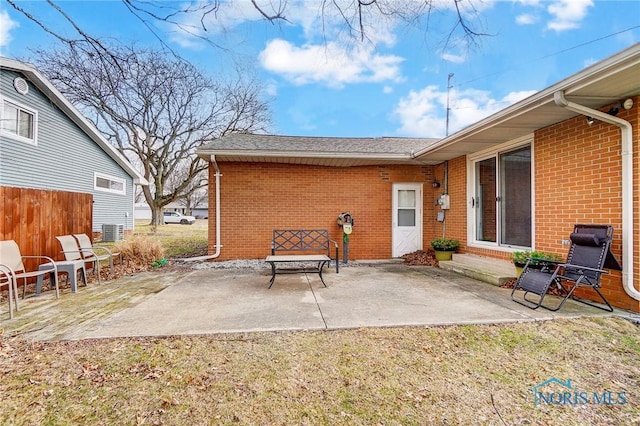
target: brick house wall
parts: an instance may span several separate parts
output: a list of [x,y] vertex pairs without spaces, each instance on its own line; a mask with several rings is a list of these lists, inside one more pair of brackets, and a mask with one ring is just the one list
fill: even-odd
[[[264,258],[269,252],[273,229],[328,229],[332,238],[340,243],[340,253],[342,257],[342,232],[336,221],[340,212],[349,211],[356,222],[350,238],[349,259],[387,259],[391,257],[392,184],[422,182],[423,186],[423,248],[429,248],[429,242],[434,236],[435,209],[434,200],[438,195],[431,185],[434,179],[433,166],[394,166],[327,167],[319,166],[264,163],[223,162],[219,164],[221,174],[221,238],[222,246],[220,260],[245,258],[249,259]],[[209,167],[210,177],[209,204],[211,212],[215,212],[215,170]],[[211,213],[209,217],[209,253],[215,252],[215,215]]]
[[[535,164],[535,204],[536,226],[535,233],[536,249],[553,252],[566,256],[569,247],[561,244],[561,239],[566,239],[576,223],[611,224],[614,228],[613,253],[620,262],[622,258],[622,195],[621,138],[620,130],[617,126],[597,121],[589,127],[584,116],[579,116],[535,132],[534,154]],[[638,110],[636,98],[634,107],[628,111],[621,109],[617,116],[630,122],[633,126],[634,190],[634,230],[640,229],[640,202],[638,185],[640,178],[638,163],[639,153]],[[602,292],[612,305],[620,308],[640,311],[640,302],[633,300],[623,291],[621,271],[612,271],[602,278]],[[636,233],[634,240],[635,259],[633,266],[636,284],[640,273],[638,238]],[[586,291],[577,296],[587,296]]]
[[[589,127],[584,116],[579,116],[537,131],[534,136],[533,151],[535,190],[535,228],[534,233],[535,249],[558,254],[565,259],[569,247],[560,243],[567,239],[576,223],[611,224],[614,228],[613,253],[618,260],[622,261],[622,211],[621,136],[619,127],[598,121]],[[634,273],[636,284],[640,276],[640,246],[637,234],[640,227],[640,179],[639,116],[638,99],[634,99],[634,107],[628,111],[621,109],[617,116],[630,122],[633,126],[634,190],[634,227],[636,234],[634,241]],[[622,286],[621,271],[611,271],[603,276],[601,291],[614,307],[640,312],[640,303],[627,295]],[[466,156],[449,161],[450,194],[452,199],[464,198],[465,187],[457,184],[467,181],[464,175]],[[465,240],[466,218],[449,214],[447,228],[458,238]],[[468,247],[461,250],[473,254],[505,259],[509,259],[510,253],[491,249]],[[589,298],[592,291],[577,291],[576,296]],[[441,166],[437,166],[435,174],[439,176]]]
[[[622,211],[621,136],[619,127],[597,121],[590,127],[584,116],[579,116],[535,132],[533,150],[535,189],[535,223],[534,238],[536,250],[554,252],[565,258],[569,247],[560,243],[567,238],[576,223],[588,223],[611,224],[615,231],[612,251],[618,260],[622,260]],[[451,199],[451,210],[447,211],[446,236],[461,240],[460,252],[509,260],[510,252],[466,246],[468,201],[466,155],[448,161],[448,189]],[[630,111],[621,110],[617,116],[630,122],[633,126],[634,190],[634,230],[640,230],[640,166],[639,129],[640,121],[638,103],[639,99],[634,99],[634,106]],[[603,276],[601,291],[614,307],[640,312],[640,302],[629,297],[622,288],[621,271],[611,271]],[[635,236],[634,274],[636,283],[640,277],[640,237]],[[444,164],[434,166],[434,177],[442,183],[444,178]],[[433,221],[429,232],[436,236],[442,236],[442,226]],[[575,293],[580,297],[590,297],[591,290]]]
[[[467,252],[466,240],[467,230],[466,216],[467,212],[467,185],[466,156],[462,156],[449,161],[447,165],[441,164],[434,167],[434,173],[435,179],[443,185],[434,191],[434,200],[445,191],[445,166],[447,170],[447,191],[450,197],[450,209],[445,212],[445,223],[435,222],[435,213],[429,222],[425,228],[430,228],[432,237],[443,237],[458,239],[460,242],[459,253],[463,253]],[[424,247],[429,248],[429,237]],[[436,206],[435,212],[441,210]]]
[[[467,189],[467,156],[461,156],[436,166],[391,166],[329,167],[285,164],[226,162],[218,163],[221,170],[221,260],[245,258],[252,259],[264,258],[268,254],[273,229],[288,228],[327,228],[333,239],[339,242],[342,256],[342,233],[336,222],[337,215],[348,210],[356,220],[350,244],[349,259],[386,259],[391,257],[392,183],[423,182],[423,249],[428,249],[430,240],[443,235],[460,240],[460,252],[505,259],[510,259],[510,252],[467,246],[467,211],[469,207]],[[594,223],[611,224],[615,230],[612,252],[618,260],[622,259],[621,139],[619,127],[597,121],[590,127],[583,116],[579,116],[535,132],[533,146],[535,193],[535,249],[556,253],[565,258],[568,250],[560,241],[566,239],[576,223]],[[633,126],[634,190],[634,230],[640,230],[639,107],[637,97],[631,110],[621,110],[617,116],[630,122]],[[633,300],[624,292],[620,271],[613,271],[603,276],[603,294],[615,307],[640,312],[640,302]],[[447,212],[444,224],[435,220],[439,208],[434,202],[445,190],[445,166],[451,207]],[[640,278],[640,239],[635,236],[634,281]],[[209,253],[215,252],[215,215],[209,215]],[[210,167],[209,211],[215,211],[214,168]],[[442,184],[438,189],[431,186],[434,179]],[[588,297],[590,290],[576,295]]]

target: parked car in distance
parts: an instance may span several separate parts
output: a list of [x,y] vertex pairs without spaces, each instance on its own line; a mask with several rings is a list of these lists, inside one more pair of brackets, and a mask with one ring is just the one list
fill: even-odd
[[176,224],[193,225],[196,221],[195,217],[191,216],[187,216],[182,214],[178,212],[164,212],[164,224]]

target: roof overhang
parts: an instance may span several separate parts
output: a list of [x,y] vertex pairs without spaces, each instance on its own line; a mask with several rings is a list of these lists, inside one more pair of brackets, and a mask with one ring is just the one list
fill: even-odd
[[224,136],[198,148],[197,153],[200,157],[208,161],[225,162],[245,162],[272,163],[344,167],[379,165],[422,165],[429,164],[429,160],[416,159],[414,153],[432,140],[428,139],[404,138],[349,138],[290,136],[234,133]]
[[566,120],[579,115],[558,105],[554,101],[554,94],[562,90],[568,100],[577,100],[581,105],[594,109],[599,109],[607,105],[632,97],[640,95],[640,42],[632,46],[565,79],[474,124],[438,141],[432,142],[416,153],[417,158],[433,163],[438,163],[475,152],[529,135],[538,130]]
[[203,150],[197,153],[202,158],[209,161],[213,155],[218,162],[242,162],[273,163],[308,165],[328,166],[333,167],[347,167],[377,165],[422,165],[429,164],[429,160],[420,160],[416,159],[410,154],[394,154],[347,153],[276,151],[269,152],[261,151],[245,151]]
[[78,109],[73,106],[33,65],[26,63],[2,57],[0,57],[0,68],[7,69],[21,73],[67,116],[72,121],[104,151],[128,174],[133,178],[134,184],[139,185],[148,185],[148,181],[132,166],[130,162],[113,147],[104,137],[97,128],[80,113]]

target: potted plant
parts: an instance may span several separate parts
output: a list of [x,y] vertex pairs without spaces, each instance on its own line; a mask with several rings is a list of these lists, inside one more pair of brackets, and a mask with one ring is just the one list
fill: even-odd
[[550,265],[550,263],[561,262],[562,258],[558,254],[539,251],[524,250],[526,251],[516,251],[511,254],[511,258],[516,268],[516,273],[518,277],[527,263],[529,261],[529,267],[536,269],[541,269]]
[[430,243],[435,252],[436,259],[439,261],[446,261],[451,260],[453,252],[455,252],[459,246],[459,241],[455,239],[447,238],[436,238]]

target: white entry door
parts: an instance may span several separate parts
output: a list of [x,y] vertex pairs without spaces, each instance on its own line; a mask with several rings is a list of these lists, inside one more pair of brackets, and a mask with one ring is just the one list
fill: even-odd
[[407,253],[422,249],[422,184],[410,183],[393,185],[393,207],[392,230],[392,257],[399,257]]

